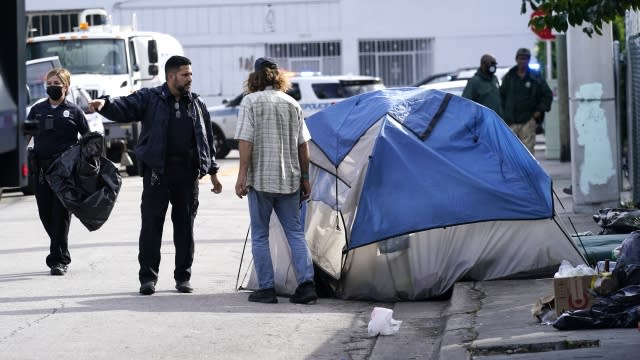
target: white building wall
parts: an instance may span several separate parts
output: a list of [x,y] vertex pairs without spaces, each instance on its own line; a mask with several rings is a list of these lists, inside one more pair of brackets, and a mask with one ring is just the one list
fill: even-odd
[[341,41],[341,69],[343,73],[360,73],[358,43],[363,40],[433,38],[433,53],[429,70],[434,73],[448,71],[463,67],[477,66],[480,56],[485,53],[493,54],[500,65],[513,65],[515,50],[520,47],[534,47],[535,37],[527,27],[528,15],[520,15],[521,2],[512,0],[316,0],[184,0],[178,3],[166,0],[138,0],[134,1],[94,0],[71,1],[65,0],[26,0],[26,11],[57,9],[101,7],[113,14],[113,23],[129,24],[134,13],[138,29],[164,32],[174,35],[183,45],[186,55],[192,59],[194,71],[194,90],[217,103],[220,98],[233,96],[241,91],[243,82],[251,70],[254,59],[264,55],[266,43],[292,43],[326,41]]

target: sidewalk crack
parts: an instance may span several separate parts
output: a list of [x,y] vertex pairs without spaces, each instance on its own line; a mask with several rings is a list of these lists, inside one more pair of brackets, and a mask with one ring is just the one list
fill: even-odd
[[5,343],[9,340],[17,335],[21,332],[29,328],[37,325],[49,317],[52,316],[64,308],[64,303],[60,302],[60,306],[56,308],[52,308],[50,312],[34,320],[35,321],[27,322],[26,324],[15,329],[10,333],[6,336],[0,339],[0,344]]

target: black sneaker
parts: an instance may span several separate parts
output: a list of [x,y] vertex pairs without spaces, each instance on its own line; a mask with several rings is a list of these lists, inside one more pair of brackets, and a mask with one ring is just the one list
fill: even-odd
[[294,293],[290,298],[290,303],[303,304],[314,304],[318,298],[313,281],[306,281],[300,284],[299,284]]
[[66,273],[68,268],[67,265],[61,264],[57,264],[53,266],[52,266],[50,271],[51,275],[58,276],[62,276]]
[[175,288],[180,292],[183,293],[191,293],[193,292],[193,288],[188,280],[184,280],[186,281],[177,281],[176,284]]
[[277,303],[278,301],[276,295],[275,288],[268,288],[266,289],[262,289],[255,291],[248,296],[248,301],[252,302],[267,303]]
[[141,284],[141,286],[139,292],[144,295],[152,295],[154,292],[155,294],[155,282],[153,281],[149,281]]

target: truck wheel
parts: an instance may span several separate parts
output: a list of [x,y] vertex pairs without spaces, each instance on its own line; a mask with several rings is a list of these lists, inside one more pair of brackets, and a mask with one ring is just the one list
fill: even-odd
[[130,176],[134,176],[139,174],[137,161],[136,156],[134,151],[129,150],[127,153],[128,153],[133,163],[133,165],[127,166],[126,169],[126,173]]
[[230,151],[230,149],[227,145],[224,136],[220,130],[214,127],[213,131],[214,143],[216,150],[216,159],[222,159],[226,157]]

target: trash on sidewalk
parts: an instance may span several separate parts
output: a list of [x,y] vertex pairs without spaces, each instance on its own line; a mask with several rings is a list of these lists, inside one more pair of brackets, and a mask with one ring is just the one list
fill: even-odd
[[636,230],[640,230],[640,209],[610,208],[603,209],[600,209],[597,214],[593,215],[594,220],[602,229],[600,232],[601,235],[608,234],[625,234]]
[[[609,284],[614,291],[606,296],[598,296],[591,307],[580,310],[564,312],[552,325],[559,330],[593,329],[612,328],[625,328],[636,327],[640,319],[640,231],[634,231],[623,241],[620,253],[610,277],[614,281]],[[599,293],[605,293],[610,289],[600,289]]]
[[531,312],[534,318],[539,322],[545,325],[551,325],[557,318],[555,311],[555,301],[553,295],[547,295],[538,299],[532,307]]
[[563,260],[559,268],[558,272],[554,275],[553,284],[556,314],[559,315],[568,310],[585,309],[590,307],[593,302],[593,296],[589,290],[593,287],[596,271],[583,263],[575,267],[568,260]]
[[368,325],[368,335],[372,337],[380,335],[394,335],[399,331],[402,321],[393,319],[392,317],[393,313],[393,310],[381,307],[374,307],[371,313],[371,319]]

